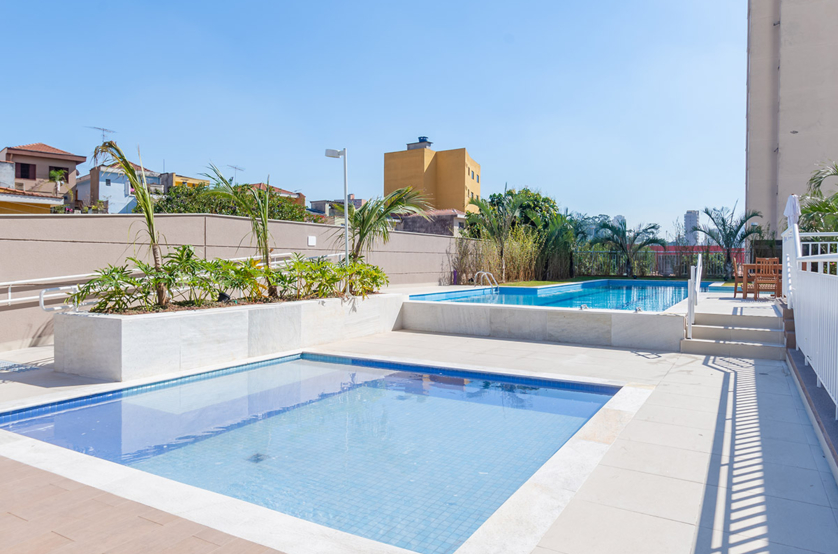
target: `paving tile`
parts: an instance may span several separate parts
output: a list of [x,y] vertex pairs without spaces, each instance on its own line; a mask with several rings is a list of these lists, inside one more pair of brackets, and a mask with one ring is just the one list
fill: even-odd
[[741,498],[731,498],[729,490],[707,486],[699,527],[710,528],[730,534],[739,539],[767,538],[769,542],[825,553],[834,553],[838,540],[838,526],[831,508],[764,495],[757,492]]
[[704,486],[700,483],[645,473],[619,468],[601,466],[593,471],[575,498],[613,507],[692,524],[697,524]]
[[767,537],[750,537],[728,533],[715,529],[701,527],[696,534],[694,554],[806,554],[813,554],[812,550],[805,550],[769,541]]
[[540,541],[539,546],[569,554],[605,554],[628,553],[657,554],[686,554],[690,552],[695,528],[693,525],[585,501],[574,499],[565,509],[557,520]]
[[47,531],[36,535],[23,541],[13,544],[7,543],[2,552],[5,554],[41,554],[53,551],[63,546],[72,542],[67,538],[52,532]]
[[714,456],[710,467],[721,469],[710,472],[708,484],[729,489],[728,493],[733,501],[750,494],[761,494],[830,507],[830,494],[838,500],[838,487],[834,487],[827,489],[828,484],[822,478],[823,474],[815,470],[764,462],[763,460],[745,462],[721,463],[717,461],[719,457]]
[[579,439],[592,441],[607,444],[611,444],[623,430],[632,417],[631,413],[621,410],[615,410],[603,408],[593,416],[583,428],[576,435]]
[[652,405],[686,409],[712,413],[717,414],[724,409],[718,398],[710,398],[698,396],[693,396],[666,392],[661,387],[657,387],[647,400],[647,404]]
[[158,550],[155,554],[207,554],[218,550],[218,545],[201,539],[195,536],[191,536],[182,539]]
[[711,454],[641,442],[618,439],[608,451],[601,461],[602,465],[626,469],[701,483],[707,482],[710,466]]
[[722,434],[717,437],[713,431],[708,431],[676,425],[645,421],[634,419],[627,425],[620,437],[624,439],[708,453],[718,449],[720,454],[724,444],[731,442],[731,436]]
[[263,554],[268,552],[277,554],[278,551],[238,538],[234,538],[233,540],[213,551],[212,554]]
[[702,411],[650,404],[646,404],[640,409],[635,416],[636,419],[641,420],[682,426],[711,431],[715,430],[719,425],[724,430],[725,419],[724,414],[719,415],[717,412]]
[[194,534],[194,536],[218,546],[222,546],[234,540],[236,538],[232,536],[212,528],[205,528]]

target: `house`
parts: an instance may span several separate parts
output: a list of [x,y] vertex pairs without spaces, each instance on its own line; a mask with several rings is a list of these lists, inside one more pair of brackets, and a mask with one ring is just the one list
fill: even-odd
[[435,152],[429,147],[433,144],[423,135],[417,142],[408,144],[405,151],[384,153],[384,195],[389,194],[397,190],[408,186],[421,193],[435,209],[453,209],[461,211],[477,211],[476,207],[470,204],[471,199],[480,199],[481,166],[471,158],[465,148]]
[[[131,213],[136,204],[136,200],[133,189],[124,173],[118,164],[115,162],[107,165],[103,164],[91,169],[89,174],[78,178],[75,188],[77,201],[86,206],[96,206],[101,202],[107,207],[107,213]],[[156,194],[162,194],[164,190],[161,173],[144,168],[145,178],[150,190]],[[138,173],[141,168],[138,164],[130,163]]]
[[[342,207],[344,204],[344,198],[333,200],[326,200],[310,201],[310,205],[312,212],[321,215],[328,216],[332,215],[332,206],[336,204]],[[366,204],[367,200],[355,198],[355,194],[348,194],[348,203],[353,205],[356,210]]]
[[[45,193],[18,190],[10,187],[0,186],[0,214],[46,214],[50,213],[50,208],[54,206],[60,206],[64,204],[64,200],[63,196],[56,196]],[[0,162],[0,172],[6,169],[2,167],[9,162]]]
[[405,216],[400,218],[400,222],[396,225],[396,230],[420,233],[440,235],[445,235],[458,237],[465,227],[466,221],[466,213],[462,211],[453,209],[443,209],[441,210],[430,210],[425,213],[426,217],[417,214]]
[[161,176],[161,182],[164,192],[168,192],[173,186],[186,186],[190,187],[205,186],[209,186],[209,181],[206,179],[183,176],[175,173],[163,173]]
[[255,183],[249,185],[264,191],[267,186],[271,186],[273,193],[278,194],[282,197],[294,203],[305,207],[306,203],[306,198],[304,194],[300,192],[294,192],[263,183]]
[[[0,185],[20,192],[32,192],[53,197],[58,196],[68,196],[69,191],[75,186],[77,174],[76,166],[86,161],[86,157],[73,154],[42,143],[35,143],[3,148],[0,152],[0,161],[13,165],[13,179],[9,182],[8,175],[8,165]],[[56,182],[52,180],[56,172],[61,172],[63,178]]]

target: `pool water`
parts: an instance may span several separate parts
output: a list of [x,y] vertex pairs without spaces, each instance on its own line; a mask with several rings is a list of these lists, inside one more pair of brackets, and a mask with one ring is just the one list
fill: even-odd
[[628,281],[618,280],[598,280],[588,282],[539,287],[505,287],[474,289],[445,293],[439,293],[411,296],[411,300],[423,300],[512,305],[575,308],[587,307],[593,309],[640,310],[648,312],[662,312],[688,297],[687,282]]
[[282,360],[257,364],[0,415],[0,428],[246,501],[333,528],[422,553],[450,553],[457,549],[474,531],[610,399],[617,388],[535,380],[306,354]]

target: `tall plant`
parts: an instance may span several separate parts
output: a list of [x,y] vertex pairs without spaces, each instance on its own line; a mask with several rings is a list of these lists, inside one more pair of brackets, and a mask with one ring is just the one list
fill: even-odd
[[[148,236],[152,257],[154,271],[159,274],[162,270],[163,258],[160,243],[160,235],[157,229],[154,214],[154,201],[147,183],[141,157],[138,148],[139,166],[139,172],[127,158],[123,152],[114,141],[106,141],[95,149],[93,158],[94,164],[98,164],[100,159],[105,163],[113,161],[125,175],[134,193],[137,205],[143,216],[146,232]],[[155,288],[158,306],[164,306],[168,304],[169,300],[164,283],[157,281]]]
[[55,192],[58,196],[61,192],[61,185],[65,183],[66,175],[67,171],[63,169],[54,169],[49,171],[49,181],[54,182],[55,184]]
[[838,232],[838,192],[827,196],[823,192],[823,185],[826,180],[834,177],[838,179],[838,163],[833,162],[829,164],[823,164],[812,175],[808,182],[808,190],[806,195],[801,198],[801,213],[800,222],[801,226],[808,231],[817,232]]
[[[384,244],[389,241],[393,218],[397,215],[421,215],[427,217],[426,213],[430,206],[420,192],[413,190],[410,186],[397,190],[382,198],[377,198],[369,201],[360,208],[356,209],[353,204],[348,204],[349,213],[344,216],[349,226],[350,244],[350,257],[352,261],[357,261],[363,253],[371,250],[375,242],[379,240]],[[342,205],[335,203],[334,208],[338,213],[343,214],[344,210]]]
[[272,238],[269,229],[271,198],[271,187],[268,179],[264,189],[246,185],[236,185],[225,177],[216,165],[210,164],[211,173],[202,175],[210,179],[213,186],[209,194],[217,195],[233,200],[241,212],[247,215],[251,223],[251,239],[256,242],[257,252],[263,263],[268,281],[268,295],[272,297],[278,296],[278,291],[276,285],[271,278],[270,265],[270,255],[272,250],[270,243]]
[[522,213],[522,206],[525,200],[524,196],[517,194],[508,195],[504,194],[493,206],[483,199],[471,199],[470,204],[477,207],[478,213],[468,214],[469,224],[476,227],[481,238],[490,240],[496,244],[501,263],[501,280],[506,282],[506,245],[509,239],[513,226]]
[[724,250],[725,254],[724,270],[726,280],[732,279],[732,253],[734,249],[741,248],[747,238],[753,235],[759,235],[762,231],[758,225],[748,226],[747,223],[754,218],[761,217],[761,213],[754,210],[748,211],[737,217],[735,214],[736,204],[733,209],[725,208],[705,208],[704,212],[710,220],[712,225],[704,225],[691,229],[701,233]]
[[600,222],[599,231],[591,244],[602,244],[622,254],[626,260],[626,272],[630,277],[634,277],[634,263],[639,253],[644,249],[652,245],[658,245],[666,248],[666,241],[657,235],[660,228],[657,224],[640,225],[636,228],[628,229],[625,220],[616,223],[609,222]]

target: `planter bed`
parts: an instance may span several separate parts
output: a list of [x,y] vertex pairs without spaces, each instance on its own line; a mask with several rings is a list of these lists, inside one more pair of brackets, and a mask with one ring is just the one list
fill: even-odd
[[397,294],[376,294],[365,299],[357,298],[346,300],[336,298],[255,304],[128,315],[87,313],[59,313],[54,316],[55,348],[55,371],[111,381],[123,381],[199,368],[207,365],[228,362],[394,330],[400,327],[400,312],[405,296]]

